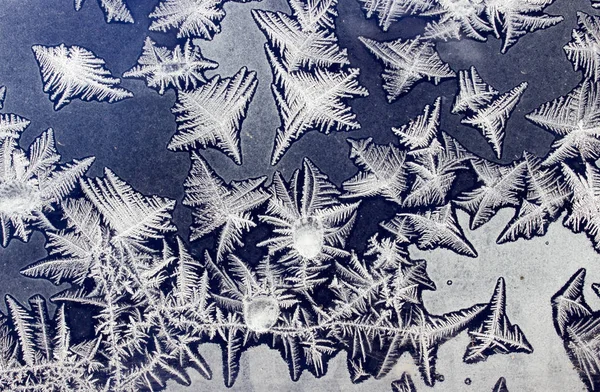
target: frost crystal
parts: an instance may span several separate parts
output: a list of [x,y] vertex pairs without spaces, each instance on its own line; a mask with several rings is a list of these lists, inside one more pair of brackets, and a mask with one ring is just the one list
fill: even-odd
[[63,200],[76,186],[79,180],[93,162],[95,158],[87,158],[80,161],[75,160],[71,163],[59,165],[61,157],[56,150],[53,130],[49,129],[31,143],[28,153],[18,147],[17,142],[18,136],[0,139],[0,190],[0,231],[2,235],[2,246],[6,247],[13,236],[25,241],[29,239],[32,226],[49,229],[54,228],[44,214],[53,209],[54,204]]
[[262,177],[243,181],[232,181],[228,187],[208,165],[206,161],[197,154],[192,153],[192,167],[184,185],[186,195],[182,203],[193,208],[194,223],[191,228],[191,240],[195,240],[220,229],[217,251],[217,260],[219,261],[241,243],[242,233],[256,226],[251,211],[260,205],[268,199],[268,194],[261,188],[266,178]]
[[399,238],[408,238],[412,244],[413,240],[419,249],[426,250],[434,249],[438,247],[447,248],[459,254],[471,257],[477,257],[477,252],[466,238],[458,223],[455,210],[453,205],[450,203],[445,206],[434,209],[421,214],[417,213],[399,213],[392,221],[383,223],[382,226],[394,234]]
[[436,138],[439,132],[440,120],[441,97],[438,97],[431,108],[428,104],[423,110],[423,114],[415,118],[408,123],[399,128],[392,128],[392,130],[398,137],[401,144],[406,146],[411,150],[420,149],[429,147],[434,138]]
[[468,363],[473,363],[485,360],[491,355],[500,353],[505,354],[521,352],[528,353],[532,353],[533,349],[520,329],[517,325],[512,325],[506,315],[506,292],[505,283],[503,278],[499,278],[496,285],[494,292],[487,309],[484,312],[484,319],[477,328],[473,328],[469,330],[471,341],[466,350],[464,360]]
[[559,23],[563,20],[563,16],[551,16],[542,11],[556,0],[485,0],[487,18],[494,30],[496,37],[503,39],[502,53],[506,53],[509,48],[517,42],[519,38],[530,32],[551,27]]
[[100,101],[115,102],[134,96],[128,90],[118,87],[120,80],[111,76],[110,72],[104,67],[104,60],[96,56],[93,52],[78,46],[66,46],[62,44],[58,46],[50,46],[34,45],[32,48],[39,65],[45,92],[49,94],[55,110],[59,110],[76,98],[86,101],[96,100]]
[[292,278],[300,288],[309,289],[322,282],[320,275],[324,263],[336,257],[342,257],[348,254],[343,248],[354,222],[359,203],[345,204],[338,201],[340,192],[313,163],[305,159],[301,170],[295,172],[288,185],[277,171],[270,187],[271,194],[265,214],[259,218],[273,228],[273,235],[268,239],[260,243],[259,246],[267,246],[270,255],[281,254],[280,262],[290,266],[289,273],[295,277]]
[[6,114],[2,113],[0,116],[0,142],[7,138],[18,139],[23,131],[30,125],[30,121],[24,118],[14,114]]
[[564,48],[567,57],[573,64],[575,70],[582,70],[585,77],[598,81],[600,77],[600,17],[587,14],[583,12],[578,12],[578,29],[574,29],[572,33],[572,39]]
[[519,238],[530,239],[534,236],[545,236],[549,224],[559,217],[569,199],[570,194],[562,177],[556,167],[544,168],[540,159],[526,152],[524,153],[527,168],[526,177],[526,195],[522,200],[518,211],[499,236],[497,242],[502,243],[510,241],[515,241]]
[[359,69],[347,67],[348,62],[346,50],[339,47],[335,29],[334,18],[337,14],[336,10],[337,0],[320,1],[305,1],[289,0],[293,15],[260,10],[253,10],[254,19],[267,38],[265,49],[274,77],[272,89],[282,123],[276,133],[271,162],[274,166],[295,141],[308,131],[317,130],[327,134],[332,130],[345,131],[361,128],[346,100],[350,98],[368,95],[368,91],[358,84]]
[[479,108],[473,114],[462,120],[462,123],[477,128],[481,132],[493,149],[498,159],[501,159],[506,124],[512,112],[518,103],[528,85],[526,81],[507,92],[494,98],[487,104],[481,103]]
[[372,138],[356,140],[347,139],[351,146],[350,156],[361,169],[355,176],[343,183],[343,188],[345,191],[344,197],[367,197],[381,195],[391,201],[402,204],[402,194],[407,188],[407,175],[405,162],[406,154],[394,145],[378,145],[372,142]]
[[559,137],[552,145],[553,149],[544,161],[544,165],[553,165],[574,158],[580,158],[584,161],[597,160],[600,156],[600,97],[598,84],[586,79],[566,96],[558,98],[545,104],[526,116],[532,122],[555,134]]
[[472,160],[472,164],[479,181],[480,186],[466,192],[459,196],[457,203],[458,206],[466,210],[471,216],[470,226],[472,231],[473,230],[488,222],[497,211],[505,207],[517,207],[519,204],[519,194],[525,189],[526,183],[526,177],[525,172],[527,168],[526,162],[515,163],[511,165],[504,166],[480,159]]
[[177,132],[170,141],[168,148],[172,150],[189,150],[200,146],[204,148],[214,146],[226,154],[238,164],[242,163],[239,134],[250,103],[252,99],[257,86],[256,73],[243,67],[233,76],[228,78],[214,77],[206,84],[192,91],[179,91],[177,95],[177,101],[172,110],[178,123]]
[[469,70],[463,70],[459,71],[459,90],[455,100],[452,112],[454,114],[473,112],[475,112],[490,104],[499,94],[497,90],[488,84],[484,82],[474,66],[472,66]]
[[146,80],[147,86],[156,89],[162,96],[167,88],[172,87],[179,90],[194,88],[199,84],[205,83],[204,71],[216,68],[218,63],[203,58],[199,47],[192,44],[191,40],[187,40],[183,47],[177,45],[174,49],[170,50],[166,47],[156,46],[156,44],[151,38],[147,37],[145,41],[142,54],[133,68],[123,74],[124,78],[142,78]]
[[600,332],[600,312],[591,310],[584,297],[584,284],[586,269],[580,269],[570,279],[552,298],[552,302],[554,325],[557,333],[563,341],[565,349],[574,367],[578,372],[581,379],[590,391],[597,390],[600,386],[600,342],[597,337]]
[[[149,28],[152,31],[157,31],[166,32],[172,29],[177,30],[177,38],[200,38],[210,40],[220,32],[220,24],[225,16],[225,12],[223,9],[224,0],[161,0],[149,16],[153,20]],[[243,2],[247,0],[237,0]]]
[[493,392],[509,392],[507,387],[506,385],[506,381],[504,377],[500,377],[496,383],[492,391]]
[[[134,23],[133,18],[125,0],[97,0],[104,13],[105,17],[107,23],[115,22],[128,23]],[[76,11],[80,10],[86,0],[75,0],[74,6]]]
[[433,39],[460,39],[463,34],[469,38],[481,41],[485,41],[487,36],[493,29],[484,17],[485,1],[479,0],[440,0],[433,3],[436,5],[429,10],[420,14],[423,16],[436,18],[436,20],[429,22],[425,28],[424,38]]
[[443,79],[456,77],[456,75],[447,64],[442,61],[435,49],[435,44],[429,41],[423,40],[419,37],[407,40],[398,39],[391,41],[381,42],[362,37],[358,38],[376,58],[384,64],[384,70],[382,77],[384,82],[383,86],[390,104],[401,96],[409,92],[416,83],[425,79],[433,81],[436,85]]

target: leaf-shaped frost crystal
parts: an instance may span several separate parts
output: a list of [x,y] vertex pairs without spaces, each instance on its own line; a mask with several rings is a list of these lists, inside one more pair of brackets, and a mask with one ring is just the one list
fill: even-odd
[[559,137],[552,146],[552,150],[545,160],[543,164],[552,165],[570,159],[579,157],[584,161],[595,160],[600,157],[600,97],[598,84],[586,79],[566,96],[560,97],[544,104],[525,117],[529,120]]
[[524,190],[526,185],[526,178],[525,171],[527,167],[526,162],[515,163],[511,165],[505,166],[500,165],[487,161],[478,159],[472,161],[474,170],[477,175],[480,186],[466,192],[459,196],[457,203],[458,206],[466,210],[471,216],[470,226],[472,231],[490,220],[496,213],[500,209],[506,207],[518,207],[520,198],[519,197],[520,192]]
[[[125,0],[97,0],[104,13],[105,17],[107,23],[115,22],[128,23],[134,23],[133,18]],[[75,0],[74,6],[76,11],[80,10],[86,0]]]
[[2,113],[0,116],[0,142],[5,139],[8,138],[18,139],[23,131],[30,125],[30,121],[24,118],[14,114],[6,114]]
[[512,112],[515,108],[528,85],[527,82],[523,82],[508,92],[495,98],[488,104],[480,108],[472,115],[462,120],[463,124],[469,125],[474,127],[481,131],[484,136],[492,147],[498,159],[501,159],[506,124]]
[[392,128],[393,133],[399,138],[399,142],[411,150],[429,147],[434,138],[438,135],[439,131],[440,121],[441,97],[438,97],[431,108],[430,104],[425,106],[422,114],[413,119],[408,123],[399,128]]
[[191,40],[187,40],[183,47],[180,44],[171,50],[165,47],[158,46],[151,38],[147,37],[144,43],[142,54],[133,68],[123,74],[124,78],[141,78],[145,79],[147,86],[156,89],[162,96],[167,88],[172,87],[179,90],[185,90],[196,87],[199,84],[205,83],[204,71],[216,68],[218,64],[210,60],[203,58],[199,47],[194,45]]
[[569,280],[552,298],[553,318],[556,331],[563,341],[565,349],[571,362],[589,391],[600,389],[600,341],[598,337],[600,333],[600,312],[591,310],[584,297],[583,291],[586,269],[579,269]]
[[501,244],[510,241],[515,241],[519,238],[530,239],[534,236],[544,236],[550,223],[559,217],[569,199],[570,193],[557,167],[542,167],[541,160],[526,152],[524,153],[527,167],[526,191],[527,193],[514,217],[507,225],[496,241]]
[[224,0],[161,0],[149,16],[153,20],[149,28],[152,31],[157,31],[166,32],[172,29],[177,31],[177,38],[200,38],[210,40],[221,31],[220,23],[225,16],[225,11],[223,10]]
[[170,141],[168,148],[172,150],[188,150],[200,146],[204,148],[214,146],[226,154],[238,164],[242,163],[239,134],[250,103],[257,86],[256,73],[243,67],[233,76],[229,78],[214,77],[206,84],[197,89],[188,92],[182,91],[178,92],[177,101],[173,109],[178,125],[177,132]]
[[259,10],[253,10],[252,14],[254,19],[268,39],[271,45],[281,52],[281,60],[286,69],[291,72],[296,71],[303,67],[326,67],[334,65],[345,65],[349,63],[346,50],[339,47],[335,33],[326,29],[306,29],[294,18],[283,13]]
[[385,145],[380,145],[373,143],[372,138],[355,140],[347,139],[351,146],[350,157],[361,170],[353,177],[343,183],[344,197],[354,198],[375,196],[380,195],[391,201],[402,204],[402,195],[407,187],[407,175],[405,163],[406,154],[393,144]]
[[194,223],[192,227],[191,241],[220,229],[217,251],[217,257],[219,261],[241,243],[243,233],[256,225],[251,213],[252,210],[259,206],[268,199],[268,194],[261,188],[266,178],[262,177],[241,181],[232,181],[228,187],[208,165],[206,161],[197,154],[192,153],[192,167],[184,185],[186,195],[182,203],[193,208]]
[[271,193],[266,213],[260,219],[273,227],[273,236],[258,245],[267,246],[270,255],[283,253],[280,261],[292,265],[291,272],[298,268],[299,285],[308,289],[317,282],[310,280],[307,271],[314,268],[318,269],[322,263],[336,257],[348,255],[344,249],[345,241],[353,226],[359,203],[345,204],[339,202],[339,191],[313,163],[305,159],[301,170],[297,170],[287,185],[279,171],[275,173],[270,189]]
[[582,70],[585,77],[590,78],[597,82],[600,78],[600,17],[582,12],[578,12],[578,28],[573,30],[572,35],[572,39],[564,48],[567,57],[573,64],[574,70]]
[[63,44],[57,46],[50,46],[34,45],[32,49],[39,65],[45,92],[49,94],[51,100],[54,104],[54,109],[59,110],[76,98],[86,101],[96,100],[101,102],[106,101],[110,103],[116,102],[134,96],[131,92],[118,86],[121,80],[113,77],[105,67],[105,61],[87,49],[77,46],[67,46]]
[[472,66],[469,70],[463,70],[459,71],[459,90],[455,100],[452,112],[454,114],[473,112],[475,112],[491,103],[493,99],[498,96],[498,91],[483,80],[477,71],[475,67]]
[[273,92],[283,125],[277,130],[271,162],[274,166],[294,141],[301,137],[306,132],[312,130],[318,130],[327,134],[332,130],[341,131],[359,129],[360,125],[356,120],[356,116],[344,99],[368,95],[367,90],[358,84],[359,69],[351,68],[346,71],[330,71],[326,69],[318,68],[312,72],[302,71],[288,72],[275,54],[270,49],[266,47],[267,57],[272,67],[275,80]]
[[468,363],[473,363],[485,360],[491,355],[501,353],[501,354],[518,353],[532,353],[533,349],[518,325],[512,325],[506,315],[506,290],[505,283],[503,278],[499,278],[496,285],[494,292],[487,309],[484,313],[484,318],[479,326],[469,330],[471,341],[465,352],[464,360]]
[[419,37],[406,40],[399,39],[391,41],[381,42],[362,37],[358,37],[361,41],[374,56],[384,64],[384,71],[382,75],[384,89],[387,93],[387,98],[390,103],[396,100],[401,96],[409,92],[416,83],[425,79],[433,81],[436,85],[443,79],[456,77],[456,75],[447,64],[442,61],[435,48],[435,44],[429,41],[423,40]]
[[105,178],[87,179],[81,181],[82,188],[85,194],[102,215],[106,223],[116,232],[113,241],[131,241],[135,243],[142,243],[149,239],[161,239],[164,233],[177,230],[171,222],[173,209],[176,201],[156,196],[147,197],[136,191],[128,184],[117,176],[109,169],[105,169]]
[[552,4],[556,0],[485,0],[486,7],[485,11],[488,19],[494,30],[496,37],[503,39],[502,53],[504,53],[522,37],[527,33],[542,29],[546,29],[559,23],[563,20],[563,16],[553,16],[543,13],[544,9]]
[[43,214],[53,208],[53,204],[62,201],[76,186],[79,180],[93,162],[95,158],[87,158],[80,161],[75,160],[70,164],[59,165],[60,156],[55,148],[54,131],[50,129],[34,140],[27,153],[17,146],[17,140],[11,137],[0,140],[0,173],[0,231],[2,235],[2,246],[6,247],[13,235],[24,241],[28,240],[33,224],[46,229],[53,226]]
[[381,224],[382,226],[400,238],[408,238],[414,241],[419,249],[428,250],[440,247],[449,249],[458,254],[465,255],[471,257],[477,257],[477,253],[462,231],[458,223],[455,210],[453,205],[450,203],[445,206],[421,213],[399,213],[392,221]]
[[416,388],[409,373],[404,372],[399,380],[392,382],[392,392],[417,392]]

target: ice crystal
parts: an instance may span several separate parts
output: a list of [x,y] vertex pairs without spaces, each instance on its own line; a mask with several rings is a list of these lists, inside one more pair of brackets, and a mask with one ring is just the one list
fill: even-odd
[[556,167],[542,167],[541,160],[526,152],[524,155],[527,167],[526,178],[526,193],[516,214],[508,224],[498,238],[497,242],[502,243],[510,241],[515,241],[519,238],[530,239],[534,236],[545,236],[549,224],[558,218],[569,200],[570,194],[560,173]]
[[51,100],[54,104],[54,109],[59,110],[76,98],[86,101],[95,100],[100,101],[115,102],[134,96],[131,92],[118,86],[120,80],[113,77],[105,67],[105,61],[86,48],[61,44],[57,46],[50,46],[34,45],[32,48],[39,65],[45,92],[49,94]]
[[419,249],[428,250],[440,247],[449,249],[459,254],[471,257],[477,257],[477,253],[473,247],[464,235],[458,223],[453,203],[422,213],[399,213],[392,221],[383,223],[382,226],[400,238],[406,238],[415,243]]
[[407,188],[406,153],[392,144],[386,145],[378,145],[373,142],[372,138],[355,140],[347,139],[351,146],[350,156],[361,169],[357,174],[343,183],[344,197],[367,197],[380,195],[391,201],[402,204],[402,194]]
[[13,236],[25,241],[29,239],[32,227],[53,229],[52,223],[46,218],[45,213],[53,209],[54,205],[64,199],[76,186],[79,180],[93,162],[94,158],[87,158],[80,161],[76,160],[67,164],[59,164],[61,158],[56,149],[53,129],[49,129],[33,141],[27,152],[19,148],[17,144],[18,137],[7,137],[0,140],[0,165],[3,169],[0,173],[0,216],[2,240],[2,246],[6,247]]
[[241,243],[242,233],[256,226],[256,224],[250,212],[268,199],[268,194],[261,188],[267,177],[262,177],[240,181],[232,181],[228,186],[216,174],[202,157],[193,152],[192,157],[192,167],[184,185],[186,194],[183,204],[192,208],[193,212],[194,223],[191,228],[191,239],[194,240],[220,229],[217,251],[217,257],[219,261]]
[[409,92],[416,83],[425,79],[433,81],[436,85],[443,79],[456,77],[456,75],[447,64],[442,61],[435,49],[435,44],[419,37],[407,40],[399,39],[381,42],[359,36],[360,40],[375,57],[384,64],[384,70],[382,75],[384,89],[387,94],[387,98],[390,103],[395,101],[401,96]]
[[332,130],[349,130],[361,128],[348,104],[344,102],[345,98],[368,95],[367,90],[359,85],[357,80],[360,70],[351,67],[348,71],[332,71],[318,67],[312,72],[303,71],[291,72],[287,71],[276,55],[267,47],[267,56],[272,67],[275,80],[273,91],[282,122],[281,128],[277,129],[271,163],[276,164],[291,145],[306,132],[312,130],[318,130],[327,134]]
[[589,390],[595,390],[599,388],[600,370],[600,344],[598,337],[600,330],[600,313],[591,309],[585,300],[583,291],[586,269],[580,269],[570,279],[552,298],[553,318],[556,331],[563,341],[565,349],[571,362],[579,374],[581,379]]
[[147,37],[144,43],[142,54],[133,68],[123,74],[124,78],[142,78],[146,80],[147,86],[156,89],[162,96],[167,88],[172,87],[176,89],[183,90],[194,88],[198,85],[206,82],[204,71],[216,68],[218,64],[210,60],[203,58],[199,47],[194,45],[191,40],[187,40],[183,46],[177,45],[171,50],[165,47],[158,46],[151,38]]
[[0,142],[6,139],[11,138],[17,140],[20,136],[23,131],[30,125],[30,121],[22,117],[15,114],[10,114],[0,113]]
[[479,103],[481,107],[471,115],[462,120],[462,123],[476,128],[481,132],[493,149],[498,159],[501,158],[506,125],[509,118],[512,112],[515,108],[528,85],[526,81],[522,83],[506,93],[493,98],[488,104]]
[[473,158],[457,141],[450,136],[442,132],[428,147],[410,152],[409,156],[411,160],[407,164],[409,172],[415,174],[415,179],[404,201],[404,206],[408,207],[427,206],[439,206],[445,204],[456,177],[458,171],[468,168],[467,162]]
[[586,79],[566,96],[558,98],[545,104],[525,117],[532,122],[555,134],[559,137],[552,146],[552,150],[545,160],[544,164],[551,165],[570,159],[579,157],[584,161],[595,160],[600,157],[600,125],[598,113],[600,112],[600,97],[598,92],[599,88],[597,83]]
[[484,82],[474,66],[473,66],[468,70],[463,70],[459,71],[459,90],[455,100],[452,112],[454,114],[473,112],[477,111],[491,103],[493,99],[497,97],[499,93],[495,88]]
[[509,207],[518,207],[520,199],[519,195],[526,187],[526,174],[527,165],[525,161],[515,163],[505,166],[479,159],[474,159],[472,165],[481,185],[473,189],[468,191],[459,196],[457,204],[471,215],[470,226],[472,231],[489,221],[496,212],[502,208]]
[[157,239],[162,238],[163,233],[177,230],[170,220],[172,211],[175,205],[175,201],[155,196],[147,197],[136,191],[128,184],[117,176],[109,169],[105,169],[105,179],[88,179],[82,180],[81,185],[84,193],[103,216],[103,221],[116,232],[112,238],[112,242],[121,242],[142,243],[152,238]]
[[469,330],[471,341],[466,350],[464,359],[468,364],[485,360],[491,355],[500,353],[505,354],[522,352],[527,353],[532,353],[533,349],[518,325],[512,325],[506,315],[506,290],[504,278],[499,278],[496,285],[494,292],[487,309],[484,312],[484,318],[477,328],[473,328]]
[[98,341],[82,342],[76,345],[72,344],[64,305],[59,306],[53,321],[49,316],[45,299],[38,295],[29,298],[30,310],[18,302],[8,294],[6,300],[8,315],[0,314],[0,389],[8,391],[64,391],[68,389],[74,391],[101,391],[101,384],[94,379],[93,371],[101,365],[95,358],[98,347]]
[[[161,0],[149,16],[153,20],[149,28],[152,31],[157,31],[166,32],[173,29],[177,31],[177,38],[194,38],[196,37],[210,40],[221,31],[220,23],[226,15],[223,6],[226,0]],[[237,0],[243,2],[247,0]]]
[[[111,22],[134,23],[133,18],[125,0],[98,0],[98,2],[103,11],[105,15],[106,22],[111,23]],[[74,6],[76,11],[79,11],[82,7],[85,0],[75,0]]]
[[423,113],[410,121],[409,123],[404,125],[399,128],[392,128],[393,133],[398,136],[400,144],[405,146],[412,150],[425,148],[429,147],[433,139],[437,137],[439,133],[441,105],[441,97],[438,97],[434,102],[433,106],[427,105],[423,108]]
[[587,162],[585,168],[585,175],[579,174],[565,164],[562,165],[562,171],[567,185],[572,193],[572,197],[569,201],[569,212],[563,224],[570,228],[573,232],[578,233],[584,231],[592,241],[596,250],[600,250],[600,169]]
[[302,169],[296,171],[289,183],[286,183],[281,174],[276,171],[270,188],[271,194],[266,213],[259,218],[273,228],[273,235],[258,245],[268,247],[270,255],[280,255],[280,262],[290,266],[288,272],[300,288],[309,289],[322,282],[320,271],[328,265],[323,263],[337,257],[341,257],[348,254],[343,248],[354,222],[359,203],[339,203],[340,192],[312,162],[305,158]]
[[214,146],[226,154],[238,164],[242,163],[239,134],[258,83],[255,72],[249,71],[244,66],[233,76],[228,78],[214,77],[206,84],[190,92],[182,91],[178,92],[177,101],[173,109],[178,125],[177,132],[170,141],[168,148],[172,150],[188,150],[200,146],[204,148],[208,146]]
[[440,1],[434,2],[435,6],[420,14],[423,16],[436,18],[433,21],[429,22],[425,28],[425,32],[424,37],[431,39],[460,39],[462,35],[480,41],[485,41],[487,35],[494,30],[485,18],[484,14],[486,1],[476,0],[438,0]]
[[552,4],[556,0],[485,0],[485,11],[489,22],[492,26],[496,37],[503,39],[502,53],[504,53],[522,37],[527,33],[548,28],[557,24],[563,20],[563,16],[553,16],[544,13],[544,9]]
[[574,70],[582,70],[585,77],[598,81],[600,77],[600,57],[598,53],[600,49],[600,17],[587,14],[583,12],[578,12],[578,29],[574,29],[572,33],[572,39],[564,48],[567,57],[573,64]]

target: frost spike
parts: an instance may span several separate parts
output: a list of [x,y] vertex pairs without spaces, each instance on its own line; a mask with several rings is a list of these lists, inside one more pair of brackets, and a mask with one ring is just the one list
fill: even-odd
[[35,321],[26,308],[17,302],[15,298],[9,295],[6,295],[5,299],[8,311],[16,331],[18,337],[21,350],[21,354],[26,365],[30,366],[34,366],[36,361],[36,356],[34,332],[34,325]]
[[59,110],[76,98],[86,101],[96,100],[100,102],[105,101],[112,103],[134,96],[131,92],[118,86],[120,79],[112,77],[109,70],[105,68],[105,61],[87,49],[77,46],[68,46],[63,44],[56,46],[33,45],[32,49],[39,65],[45,92],[49,94],[51,100],[54,104],[54,109]]
[[595,15],[590,15],[584,12],[577,12],[578,28],[573,30],[572,35],[572,39],[568,44],[564,46],[564,50],[567,56],[568,60],[572,62],[574,70],[582,70],[585,78],[590,78],[595,81],[599,81],[600,77],[600,59],[597,54],[600,49],[600,18]]
[[416,83],[424,79],[430,80],[436,85],[443,79],[456,77],[456,73],[450,69],[449,65],[443,62],[435,49],[435,44],[419,38],[404,40],[400,39],[382,42],[377,41],[363,37],[358,38],[376,58],[385,65],[382,76],[384,89],[387,93],[388,102],[392,103],[401,96],[409,92]]
[[504,377],[500,377],[494,387],[492,391],[493,392],[509,392],[507,387],[506,385],[506,381]]
[[399,128],[392,128],[393,133],[398,136],[400,143],[406,146],[411,150],[420,149],[428,147],[439,132],[441,105],[441,97],[437,97],[432,108],[429,104],[425,106],[422,114],[414,118],[408,123]]
[[495,88],[484,82],[474,66],[473,66],[468,70],[463,70],[459,71],[459,90],[452,109],[453,114],[465,113],[469,110],[475,112],[491,103],[491,101],[497,97],[499,93]]
[[588,316],[592,316],[592,311],[585,299],[583,293],[586,271],[584,268],[580,268],[569,280],[552,298],[552,304],[553,316],[555,328],[561,337],[565,337],[567,333],[567,328],[575,321]]
[[242,162],[240,143],[240,131],[258,83],[255,72],[242,67],[233,77],[221,79],[218,75],[214,77],[205,85],[191,92],[180,91],[175,104],[172,110],[178,123],[177,132],[170,141],[168,148],[172,150],[188,150],[198,146],[205,148],[209,146],[214,146],[226,154],[239,166]]
[[477,328],[469,330],[471,341],[466,350],[464,358],[465,362],[470,363],[474,363],[485,360],[491,355],[495,354],[524,353],[532,353],[533,349],[517,324],[511,324],[506,314],[506,289],[504,280],[501,276],[498,280],[484,318]]
[[498,159],[502,156],[503,143],[505,132],[506,124],[512,112],[518,103],[525,90],[528,86],[528,82],[523,82],[508,92],[494,99],[490,104],[483,107],[476,111],[475,114],[462,120],[461,123],[475,127],[481,132],[493,149]]

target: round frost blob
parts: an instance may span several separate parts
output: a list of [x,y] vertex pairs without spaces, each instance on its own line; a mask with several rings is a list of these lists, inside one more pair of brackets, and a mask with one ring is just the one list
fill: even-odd
[[321,253],[324,243],[324,234],[321,226],[314,218],[310,218],[306,219],[302,219],[293,229],[293,248],[303,257],[309,259],[314,259]]
[[280,310],[278,302],[275,298],[268,296],[261,295],[243,302],[244,304],[243,309],[244,321],[249,329],[255,332],[265,332],[275,325],[280,315]]

